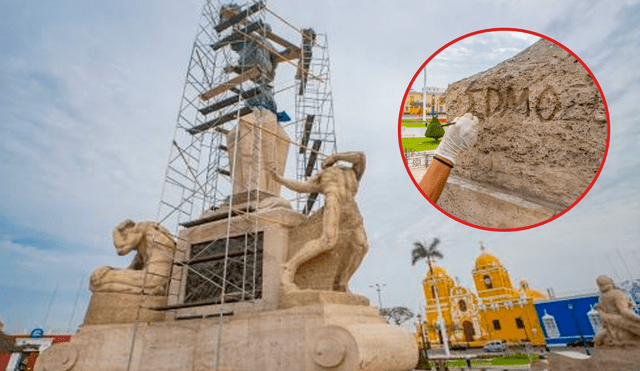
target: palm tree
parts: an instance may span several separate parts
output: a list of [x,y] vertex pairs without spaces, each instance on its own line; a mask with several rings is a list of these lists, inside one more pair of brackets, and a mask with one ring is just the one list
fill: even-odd
[[418,242],[414,242],[414,248],[412,251],[412,265],[422,259],[426,259],[429,267],[429,272],[433,282],[433,293],[435,297],[438,316],[438,321],[440,328],[439,333],[443,343],[446,356],[450,355],[449,354],[448,338],[442,315],[437,289],[435,282],[435,278],[433,275],[433,271],[432,260],[443,258],[443,254],[439,251],[437,247],[440,241],[438,238],[434,238],[430,245],[426,248],[426,243]]
[[438,250],[438,245],[441,241],[437,238],[434,238],[431,244],[426,248],[426,243],[418,242],[414,242],[414,248],[412,251],[412,266],[416,264],[420,259],[426,259],[429,267],[429,271],[431,274],[433,273],[432,260],[444,258],[442,252]]

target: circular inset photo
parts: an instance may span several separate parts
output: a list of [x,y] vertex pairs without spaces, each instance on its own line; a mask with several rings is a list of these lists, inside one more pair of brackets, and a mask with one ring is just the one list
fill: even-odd
[[454,40],[437,51],[417,70],[406,91],[400,111],[398,137],[405,166],[417,188],[435,207],[450,217],[469,226],[492,231],[515,231],[539,226],[563,215],[583,198],[597,179],[605,160],[609,142],[609,117],[604,95],[595,77],[577,55],[558,42],[538,33],[516,29],[489,29],[472,33]]

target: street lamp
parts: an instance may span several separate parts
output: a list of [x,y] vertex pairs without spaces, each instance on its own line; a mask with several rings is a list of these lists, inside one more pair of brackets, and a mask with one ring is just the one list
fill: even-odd
[[374,287],[374,285],[370,285],[370,287],[375,288],[378,294],[379,303],[379,307],[381,311],[382,310],[381,293],[382,287],[384,287],[387,285],[385,284],[379,285],[381,284],[376,283]]
[[435,108],[435,94],[432,94],[432,113],[431,111],[432,117],[436,115]]
[[572,303],[568,303],[567,307],[570,311],[572,317],[574,321],[580,335],[580,340],[583,344],[585,351],[586,355],[590,355],[590,353],[587,346],[586,341],[581,330],[581,328],[578,322],[574,312],[574,308]]
[[423,121],[427,122],[426,121],[426,104],[427,84],[427,76],[426,65],[424,68],[424,75],[423,94],[423,107],[422,111],[423,117]]

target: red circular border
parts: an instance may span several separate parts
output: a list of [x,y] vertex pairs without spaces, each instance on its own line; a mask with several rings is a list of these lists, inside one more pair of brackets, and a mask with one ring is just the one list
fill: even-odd
[[[541,226],[562,216],[580,202],[591,189],[600,175],[606,159],[610,142],[610,120],[608,106],[602,89],[594,74],[578,56],[562,44],[551,38],[542,34],[524,29],[514,28],[490,28],[472,32],[457,38],[443,46],[430,56],[420,67],[414,75],[409,84],[403,97],[398,120],[398,140],[400,152],[406,169],[415,186],[425,198],[437,209],[452,219],[457,221],[465,225],[482,230],[498,232],[511,232],[525,230]],[[429,62],[442,51],[453,44],[468,37],[480,34],[495,31],[504,31],[521,32],[537,36],[545,39],[561,47],[579,61],[593,79],[601,95],[605,109],[607,124],[607,140],[603,158],[597,173],[589,186],[577,200],[560,213],[544,221],[524,227],[503,229],[496,228],[492,228],[476,225],[460,219],[448,213],[433,202],[422,190],[411,174],[407,161],[405,157],[402,145],[401,128],[403,112],[403,106],[409,92],[415,80]]]

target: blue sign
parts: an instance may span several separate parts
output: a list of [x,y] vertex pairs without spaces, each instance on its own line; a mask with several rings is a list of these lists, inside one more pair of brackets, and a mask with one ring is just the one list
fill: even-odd
[[43,336],[44,334],[44,333],[43,329],[37,328],[33,330],[32,330],[30,334],[31,338],[39,338]]

